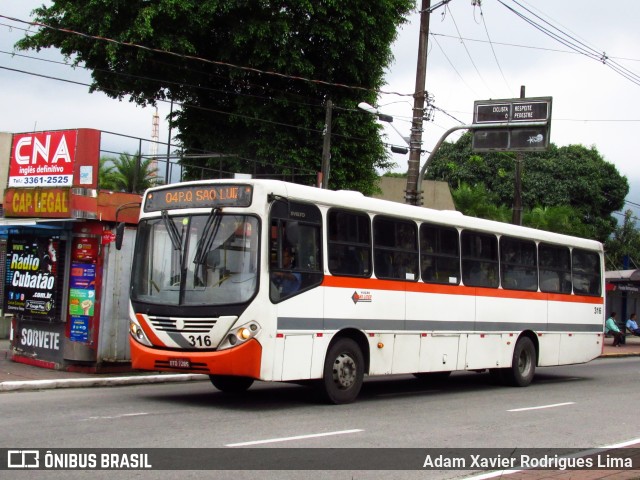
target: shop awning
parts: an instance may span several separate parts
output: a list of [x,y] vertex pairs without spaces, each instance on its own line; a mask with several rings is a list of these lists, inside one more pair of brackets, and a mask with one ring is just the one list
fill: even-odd
[[58,229],[65,228],[65,224],[75,222],[81,219],[66,218],[62,219],[50,218],[11,218],[5,217],[0,219],[0,233],[5,233],[10,229],[20,227],[24,227],[48,229]]

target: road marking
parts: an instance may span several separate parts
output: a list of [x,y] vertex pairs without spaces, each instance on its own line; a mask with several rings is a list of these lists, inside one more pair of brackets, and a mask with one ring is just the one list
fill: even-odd
[[224,446],[228,447],[234,447],[254,445],[271,443],[282,442],[304,439],[314,438],[337,435],[356,433],[365,431],[361,429],[351,429],[353,430],[348,430],[304,435],[297,436],[276,438],[270,439],[253,441],[238,443],[228,444]]
[[83,420],[94,420],[111,419],[126,418],[124,417],[142,416],[150,414],[145,412],[141,412],[139,413],[133,413],[123,414],[112,416],[95,416],[89,417]]
[[576,403],[574,402],[564,402],[566,403],[562,403],[547,405],[531,407],[527,407],[516,409],[506,410],[509,412],[519,412],[523,411],[536,410],[549,408],[553,408],[557,407],[571,405]]

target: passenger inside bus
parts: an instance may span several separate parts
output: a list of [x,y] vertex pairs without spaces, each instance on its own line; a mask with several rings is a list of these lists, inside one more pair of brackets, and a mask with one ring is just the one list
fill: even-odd
[[291,295],[299,290],[301,286],[301,277],[300,273],[290,271],[294,265],[294,258],[293,253],[290,247],[284,247],[282,253],[282,270],[278,271],[272,272],[272,281],[278,288],[282,297]]

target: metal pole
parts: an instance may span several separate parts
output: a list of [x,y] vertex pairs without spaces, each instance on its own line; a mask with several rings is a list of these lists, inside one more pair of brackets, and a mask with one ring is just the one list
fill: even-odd
[[139,147],[138,152],[134,159],[135,163],[132,182],[131,189],[131,193],[137,193],[138,187],[137,183],[141,168],[142,146],[142,139],[139,139]]
[[422,131],[425,97],[426,66],[430,11],[430,0],[422,0],[420,23],[420,29],[414,100],[413,114],[410,141],[410,150],[408,163],[407,182],[405,197],[406,204],[419,205],[421,202],[421,194],[417,191],[418,175],[420,168],[420,159],[422,140]]
[[170,110],[168,130],[167,153],[167,161],[165,173],[165,184],[170,184],[169,176],[170,172],[170,160],[171,138],[171,125],[172,117],[173,103],[172,99],[170,105]]
[[331,132],[332,110],[332,100],[326,100],[326,109],[325,124],[323,133],[324,139],[323,139],[322,162],[322,188],[327,190],[329,181],[330,167],[330,160]]
[[[522,213],[523,209],[522,204],[522,182],[521,184],[522,170],[523,156],[521,152],[517,152],[516,154],[514,178],[514,197],[512,215],[512,224],[518,225],[522,225]],[[525,98],[525,86],[521,86],[520,95],[521,100]]]

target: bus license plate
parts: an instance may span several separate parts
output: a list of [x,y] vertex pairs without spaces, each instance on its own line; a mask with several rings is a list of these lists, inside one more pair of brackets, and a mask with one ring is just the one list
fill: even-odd
[[180,368],[187,369],[191,368],[191,364],[189,359],[169,359],[169,367],[174,368]]

